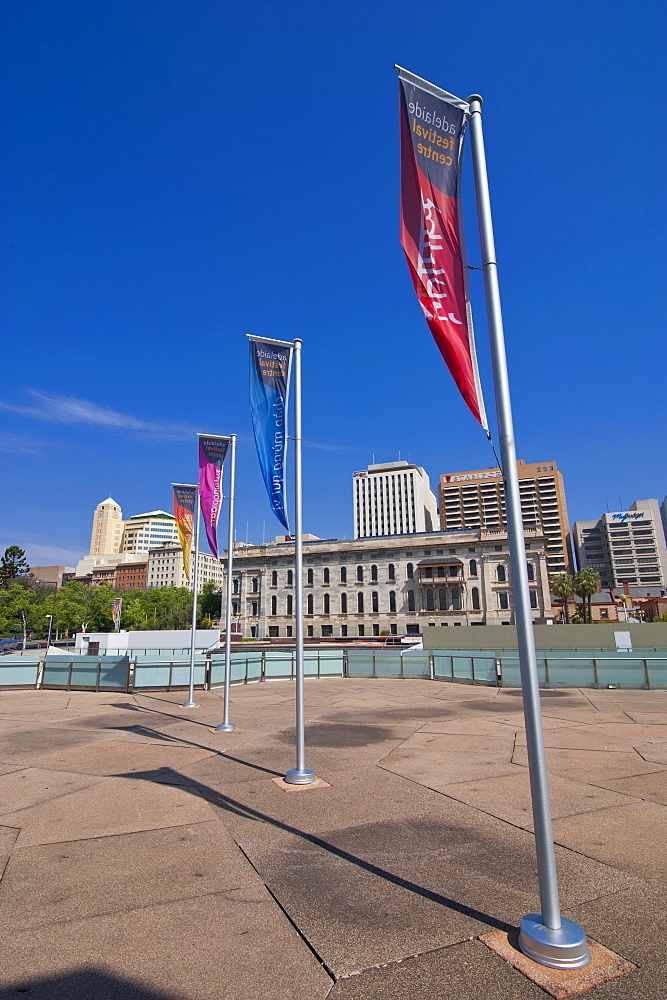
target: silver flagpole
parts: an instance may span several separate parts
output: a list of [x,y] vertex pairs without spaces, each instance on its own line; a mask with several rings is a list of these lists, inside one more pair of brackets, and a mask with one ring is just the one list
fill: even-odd
[[195,653],[198,576],[199,535],[200,527],[200,501],[199,488],[197,488],[195,506],[196,527],[195,530],[195,551],[193,577],[193,595],[192,614],[190,660],[189,687],[189,697],[182,707],[187,708],[199,707],[199,705],[194,699],[194,675]]
[[231,434],[230,439],[230,479],[229,494],[228,527],[227,567],[226,590],[225,631],[224,686],[224,701],[223,722],[216,727],[216,730],[229,732],[235,730],[235,725],[229,721],[229,703],[231,668],[231,625],[232,591],[233,551],[234,523],[235,469],[236,434]]
[[295,599],[296,607],[295,630],[296,686],[296,747],[297,755],[296,768],[288,770],[284,779],[287,783],[300,784],[309,784],[316,780],[315,772],[305,767],[304,694],[303,604],[302,501],[302,463],[301,392],[301,354],[302,340],[297,338],[293,341],[294,357],[294,407],[295,421],[294,425],[295,511]]
[[507,519],[528,758],[540,895],[541,913],[530,913],[520,921],[520,948],[531,958],[544,965],[565,969],[579,968],[589,963],[590,956],[585,933],[579,925],[561,916],[559,902],[552,827],[530,598],[508,376],[481,115],[482,98],[475,94],[469,98],[471,146],[473,160],[495,390],[502,468],[505,484]]

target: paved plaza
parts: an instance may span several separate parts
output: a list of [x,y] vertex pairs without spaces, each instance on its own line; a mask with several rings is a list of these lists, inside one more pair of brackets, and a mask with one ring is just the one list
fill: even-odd
[[[0,886],[3,940],[0,1000],[27,995],[33,1000],[411,1000],[546,998],[546,992],[479,940],[494,929],[512,933],[522,915],[539,909],[520,691],[414,680],[331,679],[306,681],[306,763],[330,786],[287,792],[275,781],[294,765],[294,684],[286,681],[232,688],[231,717],[239,729],[231,734],[214,732],[222,714],[221,692],[196,692],[199,709],[182,709],[183,693],[122,694],[49,691],[6,691],[0,694]],[[667,691],[559,690],[541,692],[562,909],[594,939],[638,968],[585,994],[600,1000],[664,1000],[667,990],[665,881],[667,877]]]

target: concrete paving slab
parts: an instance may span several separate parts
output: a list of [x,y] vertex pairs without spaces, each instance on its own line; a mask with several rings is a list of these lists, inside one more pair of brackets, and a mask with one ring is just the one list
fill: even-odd
[[645,775],[608,781],[598,783],[604,787],[643,799],[667,805],[667,768],[661,771]]
[[15,771],[0,777],[0,815],[26,808],[70,793],[94,784],[100,779],[89,775],[71,774],[39,768],[28,768]]
[[654,763],[667,764],[667,742],[658,742],[654,743],[638,744],[635,749],[645,761]]
[[9,859],[10,854],[15,844],[17,838],[20,831],[16,828],[0,826],[0,879],[2,879]]
[[501,753],[443,752],[439,754],[418,748],[412,749],[401,747],[390,753],[379,762],[380,767],[418,782],[436,791],[446,791],[451,784],[505,775],[516,774],[518,770],[526,770],[526,767],[512,762],[510,752]]
[[360,975],[339,979],[329,994],[329,1000],[454,1000],[544,1000],[544,992],[491,952],[476,940],[467,940],[449,947],[410,957],[402,961],[364,971]]
[[587,708],[573,709],[562,709],[550,703],[542,706],[542,713],[544,718],[554,719],[585,725],[595,725],[611,723],[629,723],[631,717],[623,711],[598,709],[591,705]]
[[667,807],[651,802],[638,802],[631,805],[620,806],[554,820],[554,838],[559,844],[627,872],[645,878],[667,878],[667,852],[665,834],[667,827]]
[[[627,777],[659,770],[659,764],[644,761],[636,751],[623,752],[615,751],[593,751],[546,748],[546,760],[548,773],[579,780],[583,777],[590,783],[595,783],[598,779],[603,781],[613,778]],[[513,764],[527,766],[527,750],[522,747],[517,747],[512,757]]]
[[23,989],[44,978],[70,975],[90,970],[178,1000],[255,1000],[266,997],[279,997],[283,1000],[324,1000],[330,990],[331,980],[262,885],[250,887],[121,913],[62,923],[55,932],[53,925],[16,932],[6,936],[1,960],[3,981],[10,986]]
[[638,712],[630,710],[625,713],[632,720],[642,725],[664,725],[667,714],[667,706],[660,708],[656,705],[653,712],[643,711]]
[[667,895],[664,886],[644,884],[589,901],[565,911],[565,915],[579,923],[591,937],[603,942],[606,946],[639,966],[637,971],[630,976],[598,988],[593,996],[599,1000],[664,1000],[667,980],[667,950],[665,946],[665,927],[667,923]]
[[476,734],[477,735],[437,734],[420,731],[406,738],[401,744],[402,749],[409,750],[422,748],[432,753],[446,754],[452,751],[460,753],[465,752],[498,754],[503,751],[510,754],[515,744],[515,733],[512,729],[508,729],[488,735]]
[[[568,749],[602,751],[632,751],[632,742],[620,736],[616,737],[604,731],[605,727],[578,726],[572,727],[545,728],[544,737],[545,747],[557,749]],[[522,730],[517,736],[516,747],[526,746],[526,732]]]
[[176,786],[125,778],[104,778],[95,784],[55,800],[38,804],[3,816],[4,825],[21,827],[17,847],[63,842],[209,821],[212,817],[209,806],[201,797]]
[[105,739],[83,747],[74,747],[61,752],[43,755],[39,759],[40,765],[47,769],[102,776],[110,776],[148,770],[162,766],[168,766],[176,770],[205,758],[212,754],[210,750],[190,747],[184,744],[167,742],[158,746],[135,741]]
[[0,735],[0,760],[4,763],[20,763],[26,766],[39,766],[43,757],[55,751],[61,751],[68,748],[84,745],[90,745],[96,741],[105,739],[106,733],[100,732],[71,730],[49,727],[18,729],[14,732]]
[[624,723],[608,723],[603,726],[596,725],[588,728],[591,733],[598,733],[626,741],[634,745],[638,743],[667,741],[667,724],[655,724],[648,726],[632,722]]
[[67,843],[15,849],[0,890],[0,925],[4,933],[119,911],[127,911],[159,903],[220,892],[262,882],[231,837],[218,821]]
[[[446,794],[526,830],[533,830],[532,808],[528,775],[526,771],[522,773],[448,785]],[[630,793],[621,794],[579,781],[552,775],[549,780],[549,787],[552,817],[557,818],[635,802]]]

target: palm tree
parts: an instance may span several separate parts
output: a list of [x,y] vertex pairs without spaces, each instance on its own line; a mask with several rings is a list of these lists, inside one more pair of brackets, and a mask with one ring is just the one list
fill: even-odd
[[569,613],[568,600],[575,592],[575,586],[573,577],[569,574],[565,573],[559,573],[552,576],[550,582],[550,588],[553,595],[561,599],[564,613],[565,623],[569,625]]
[[574,587],[575,591],[582,599],[582,607],[584,623],[592,624],[591,597],[600,590],[601,578],[598,573],[590,569],[586,568],[578,572],[574,579]]

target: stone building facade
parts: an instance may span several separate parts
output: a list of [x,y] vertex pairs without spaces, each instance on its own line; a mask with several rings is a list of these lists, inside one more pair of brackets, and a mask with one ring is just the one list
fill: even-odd
[[[305,638],[371,638],[375,636],[417,634],[430,627],[514,623],[507,532],[479,529],[455,532],[433,532],[358,539],[303,541],[304,629]],[[274,543],[256,546],[236,544],[234,554],[232,614],[244,638],[294,638],[294,544]],[[546,621],[553,617],[549,590],[546,535],[536,529],[525,529],[526,553],[534,620]]]

